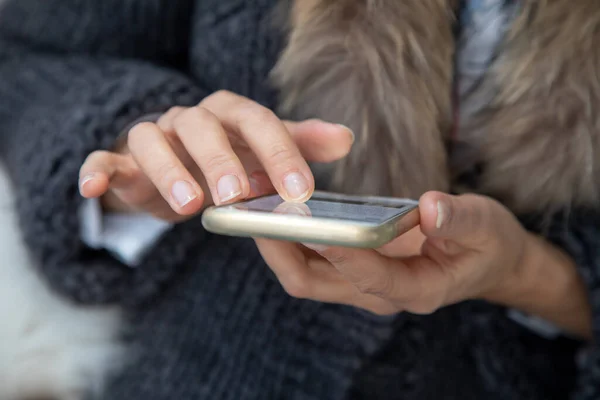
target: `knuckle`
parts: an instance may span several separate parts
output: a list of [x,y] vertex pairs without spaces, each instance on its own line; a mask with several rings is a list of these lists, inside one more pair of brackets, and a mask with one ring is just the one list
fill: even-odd
[[350,259],[347,255],[340,251],[335,251],[329,250],[327,253],[326,257],[329,262],[335,265],[340,265],[342,266],[346,264],[350,261]]
[[199,118],[204,120],[205,119],[207,120],[218,121],[218,120],[217,116],[208,109],[202,106],[195,106],[197,107],[193,107],[189,110],[191,111]]
[[173,124],[175,130],[180,130],[185,127],[194,126],[199,121],[217,121],[216,116],[207,109],[203,107],[199,106],[189,108],[182,112],[174,119]]
[[158,122],[161,122],[165,120],[165,119],[172,118],[176,116],[187,109],[186,107],[178,106],[174,106],[170,108],[160,117]]
[[271,109],[261,106],[257,103],[251,102],[253,103],[248,103],[248,107],[252,110],[251,116],[259,123],[267,123],[275,121],[279,122],[279,118],[276,115]]
[[421,315],[428,315],[432,314],[441,308],[444,304],[442,296],[437,293],[430,290],[431,291],[421,291],[419,295],[415,296],[409,300],[405,299],[398,301],[405,306],[403,307],[413,313]]
[[222,89],[215,92],[210,96],[208,97],[218,97],[229,98],[237,96],[232,92],[228,90]]
[[268,151],[267,156],[270,160],[277,164],[291,164],[295,157],[295,153],[287,146],[282,143],[275,143],[270,146]]
[[202,106],[210,107],[213,103],[217,103],[224,102],[228,103],[234,100],[237,96],[233,92],[226,90],[218,90],[205,98],[197,105]]
[[128,147],[132,148],[136,147],[142,143],[147,140],[148,134],[155,131],[156,127],[155,123],[147,122],[141,122],[132,127],[129,132],[127,137]]
[[172,114],[179,113],[185,110],[187,108],[180,106],[173,106],[168,110],[166,114]]
[[392,280],[384,278],[371,278],[369,279],[364,279],[359,281],[355,284],[360,293],[367,295],[375,296],[381,298],[386,298],[393,292],[392,285]]
[[109,161],[110,161],[112,154],[108,151],[103,150],[99,150],[91,153],[87,156],[84,162],[84,165],[96,165],[105,163]]
[[243,127],[250,125],[253,127],[258,126],[263,126],[275,123],[280,123],[279,119],[273,111],[247,98],[241,98],[236,103],[235,113],[238,124]]
[[493,203],[481,196],[477,195],[470,195],[473,201],[472,204],[475,206],[470,207],[468,220],[470,225],[471,232],[477,232],[480,241],[486,241],[492,237],[493,226],[492,225],[493,208],[491,207]]
[[289,296],[300,299],[304,299],[310,297],[310,286],[307,275],[298,271],[293,272],[289,273],[284,277],[282,277],[281,282],[284,289]]
[[174,122],[177,117],[188,108],[180,106],[175,106],[171,108],[158,119],[157,124],[165,133],[168,136],[170,136],[171,132],[174,128]]
[[253,102],[250,102],[242,108],[242,115],[244,115],[248,121],[258,126],[262,126],[276,124],[280,123],[279,119],[273,111],[269,109],[259,105]]

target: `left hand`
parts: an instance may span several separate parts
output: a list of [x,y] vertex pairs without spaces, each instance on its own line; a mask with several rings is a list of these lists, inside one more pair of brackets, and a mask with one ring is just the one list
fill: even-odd
[[501,303],[519,280],[520,270],[531,237],[511,213],[499,203],[489,198],[475,195],[452,196],[436,192],[429,192],[420,199],[420,232],[418,227],[378,250],[328,247],[309,245],[313,250],[308,249],[306,245],[262,239],[256,239],[259,250],[286,290],[291,296],[331,303],[351,305],[383,315],[405,311],[420,314],[432,313],[443,306],[470,299],[484,299]]

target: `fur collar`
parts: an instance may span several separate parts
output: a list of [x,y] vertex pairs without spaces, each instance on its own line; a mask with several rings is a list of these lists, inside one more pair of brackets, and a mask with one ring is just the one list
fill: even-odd
[[[326,169],[331,175],[331,188],[345,192],[417,197],[427,190],[459,190],[453,178],[463,171],[449,167],[446,144],[453,121],[452,97],[455,41],[454,33],[456,2],[451,0],[296,0],[290,8],[290,28],[287,46],[273,72],[274,81],[282,93],[281,114],[298,119],[315,117],[348,125],[357,133],[357,142],[349,157]],[[467,168],[482,165],[477,187],[467,189],[498,198],[516,212],[550,212],[572,207],[596,207],[600,193],[600,117],[600,3],[595,0],[522,0],[521,9],[501,47],[501,52],[479,85],[494,93],[493,100],[467,121],[462,121],[461,134],[476,151],[477,159],[468,160]]]

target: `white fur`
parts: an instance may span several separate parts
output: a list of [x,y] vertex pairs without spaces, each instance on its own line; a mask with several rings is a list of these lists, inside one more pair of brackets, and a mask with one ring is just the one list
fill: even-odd
[[90,389],[98,394],[108,373],[117,369],[124,350],[117,339],[121,326],[119,312],[113,309],[101,309],[77,307],[59,298],[48,290],[34,270],[19,235],[7,181],[0,165],[0,400],[23,400],[38,399],[77,400]]

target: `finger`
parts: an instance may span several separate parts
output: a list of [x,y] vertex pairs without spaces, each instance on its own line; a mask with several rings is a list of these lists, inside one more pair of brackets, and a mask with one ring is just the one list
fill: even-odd
[[208,110],[201,107],[192,107],[178,114],[173,123],[176,133],[187,151],[201,169],[210,189],[213,198],[216,204],[223,204],[247,197],[250,191],[250,185],[243,166],[232,148],[226,133],[217,117]]
[[105,194],[110,187],[126,186],[136,179],[139,175],[139,170],[131,158],[124,155],[106,151],[95,151],[88,156],[80,169],[79,177],[79,186],[81,195],[87,198],[96,198]]
[[312,269],[308,264],[309,260],[298,244],[287,242],[256,238],[254,239],[263,258],[275,274],[287,293],[294,297],[343,304],[347,304],[352,298],[354,289],[339,277],[325,273],[323,269]]
[[161,116],[157,122],[158,127],[164,132],[168,132],[173,131],[174,127],[173,128],[175,118],[180,114],[188,108],[177,106],[169,109],[166,113]]
[[177,106],[170,109],[160,117],[156,123],[165,135],[171,147],[176,155],[182,163],[188,170],[199,182],[203,190],[207,190],[206,184],[203,180],[202,172],[185,147],[176,133],[174,125],[176,119],[190,107],[183,107]]
[[326,259],[351,283],[362,293],[371,295],[388,300],[396,300],[401,296],[410,299],[418,295],[414,277],[408,267],[401,261],[386,257],[373,250],[308,245]]
[[181,215],[189,215],[195,213],[201,208],[204,196],[200,186],[181,162],[170,146],[164,134],[156,124],[150,123],[142,123],[134,127],[130,132],[128,138],[128,143],[132,156],[143,171],[149,178],[174,211]]
[[[343,157],[348,153],[354,140],[354,135],[349,129],[341,125],[327,123],[317,120],[310,120],[302,122],[297,122],[283,121],[298,146],[303,156],[306,160],[317,162],[331,162]],[[251,171],[254,166],[260,169],[249,174],[249,179],[251,191],[248,197],[255,197],[259,195],[277,193],[267,174],[262,170],[262,166],[253,162],[254,156],[252,153],[250,159],[246,156],[248,152],[237,149],[237,153],[244,165]],[[236,143],[240,147],[243,143]]]
[[397,307],[385,300],[369,294],[362,293],[323,258],[317,255],[313,258],[308,256],[304,246],[300,247],[296,244],[265,239],[255,239],[262,256],[273,271],[288,294],[294,297],[335,304],[347,305],[361,308],[380,315],[387,315],[399,312]]
[[336,161],[348,155],[355,140],[353,132],[348,128],[341,125],[328,123],[318,120],[309,120],[302,122],[295,122],[285,121],[284,123],[294,140],[304,158],[309,161],[326,163]]
[[421,231],[420,226],[416,226],[407,232],[403,234],[394,240],[377,249],[379,253],[387,257],[396,258],[405,258],[415,256],[421,254],[421,249],[426,238]]
[[413,257],[402,260],[388,258],[372,250],[337,248],[326,248],[317,250],[323,256],[343,274],[350,282],[354,284],[360,293],[377,297],[386,301],[393,306],[392,308],[405,310],[419,314],[429,314],[440,308],[443,304],[447,304],[448,293],[451,287],[452,281],[451,274],[434,261],[422,256]]
[[437,192],[428,192],[421,197],[419,207],[421,214],[421,226],[424,234],[429,237],[449,239],[467,247],[478,246],[486,242],[490,237],[491,232],[495,229],[492,222],[493,208],[493,202],[486,198],[474,195],[453,196]]
[[287,201],[304,201],[311,197],[314,190],[314,180],[311,170],[282,121],[271,111],[255,102],[232,93],[220,92],[215,95],[210,96],[201,103],[202,107],[206,108],[216,115],[227,131],[234,132],[244,139],[262,164],[279,194]]
[[[361,293],[356,286],[352,284],[336,269],[324,258],[304,246],[300,246],[303,250],[309,252],[308,265],[313,274],[319,279],[331,281],[331,287],[323,290],[320,298],[312,298],[312,300],[330,303],[347,305],[361,308],[379,315],[386,315],[395,314],[401,311],[398,306],[384,299],[368,294]],[[338,286],[334,290],[333,286],[334,284]]]

